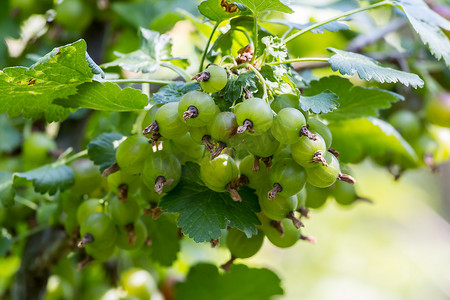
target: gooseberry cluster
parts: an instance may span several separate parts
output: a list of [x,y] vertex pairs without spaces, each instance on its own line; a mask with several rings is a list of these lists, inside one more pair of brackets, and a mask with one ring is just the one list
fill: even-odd
[[[243,232],[230,228],[226,242],[233,258],[222,267],[228,268],[235,258],[245,258],[253,255],[260,249],[265,235],[275,245],[282,248],[291,247],[300,239],[315,242],[314,238],[302,235],[300,229],[303,225],[301,218],[309,216],[307,207],[318,207],[325,202],[331,188],[338,180],[352,184],[356,181],[351,176],[342,173],[337,151],[331,148],[332,135],[326,124],[302,111],[298,104],[298,96],[291,94],[278,95],[270,104],[267,100],[246,95],[245,100],[222,112],[210,93],[218,93],[227,85],[227,71],[217,65],[211,65],[203,72],[193,77],[201,82],[202,91],[191,91],[183,95],[179,101],[155,105],[148,111],[143,121],[143,135],[130,136],[119,145],[116,152],[116,163],[106,171],[110,190],[116,194],[109,202],[109,215],[105,214],[98,200],[93,199],[86,201],[79,206],[77,216],[82,238],[78,245],[86,248],[86,252],[94,258],[104,260],[111,255],[115,246],[125,249],[132,249],[142,246],[146,240],[146,227],[139,218],[142,214],[142,210],[156,218],[163,212],[157,207],[161,197],[172,190],[180,181],[182,165],[189,161],[200,164],[200,176],[205,186],[216,192],[227,192],[234,201],[246,201],[239,195],[239,189],[247,185],[257,194],[261,211],[258,215],[261,223],[257,234],[249,238]],[[350,204],[357,198],[353,187],[347,188],[336,184],[336,190],[343,203]],[[138,192],[146,202],[141,207],[135,197]]]

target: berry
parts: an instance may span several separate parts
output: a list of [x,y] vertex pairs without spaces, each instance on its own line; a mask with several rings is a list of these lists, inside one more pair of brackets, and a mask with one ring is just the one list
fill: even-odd
[[146,159],[143,168],[142,179],[144,183],[149,189],[153,189],[159,194],[164,192],[168,192],[174,188],[178,183],[180,179],[181,175],[181,165],[179,161],[176,156],[168,152],[163,150],[164,151],[158,151],[154,153]]
[[245,136],[244,141],[244,145],[247,151],[253,155],[260,157],[269,157],[275,154],[280,147],[280,144],[269,131],[259,136],[249,135]]
[[291,158],[284,158],[276,161],[271,168],[269,173],[270,183],[273,188],[268,194],[268,198],[272,200],[278,195],[288,197],[296,195],[304,186],[306,182],[306,173],[304,168],[295,163],[295,161]]
[[235,114],[236,112],[237,123],[241,126],[237,129],[237,133],[240,134],[246,132],[256,135],[260,135],[264,133],[270,129],[272,125],[273,119],[273,115],[271,107],[263,100],[259,98],[250,98],[239,104],[236,107]]
[[137,202],[134,198],[128,198],[125,202],[118,199],[118,197],[112,197],[109,203],[110,204],[109,208],[112,219],[116,224],[120,226],[124,226],[135,222],[139,218],[140,214],[140,208]]
[[439,95],[431,99],[428,103],[426,108],[426,112],[427,120],[431,123],[436,125],[445,127],[450,128],[450,93],[446,92]]
[[124,271],[121,275],[121,284],[123,288],[127,293],[129,297],[135,297],[141,300],[147,300],[152,298],[152,294],[156,292],[157,288],[154,280],[150,273],[143,269],[134,268]]
[[324,140],[320,135],[316,134],[316,140],[310,139],[306,136],[302,136],[298,142],[294,144],[290,145],[291,154],[296,163],[300,165],[305,168],[311,168],[315,167],[319,164],[323,163],[323,158],[326,152],[326,145]]
[[200,172],[201,178],[207,187],[212,190],[218,192],[222,192],[229,191],[231,195],[234,200],[239,201],[239,196],[233,186],[232,181],[238,178],[239,174],[239,171],[235,161],[232,157],[226,154],[221,154],[212,160],[205,156],[201,164],[200,168]]
[[310,208],[317,209],[324,205],[329,196],[331,191],[327,188],[319,188],[312,185],[308,183],[307,182],[305,186],[307,198],[306,196],[306,198],[305,207]]
[[226,241],[227,246],[231,253],[233,257],[242,259],[250,257],[256,254],[262,246],[264,239],[264,234],[262,231],[258,231],[258,233],[248,238],[245,233],[235,228],[229,229]]
[[199,127],[206,126],[210,122],[217,112],[217,109],[214,100],[207,94],[202,92],[196,91],[191,91],[183,96],[180,100],[178,106],[178,114],[179,118],[189,126],[195,127]]
[[308,119],[309,130],[314,133],[316,133],[321,136],[324,139],[326,146],[327,151],[331,146],[332,142],[332,134],[328,127],[322,122],[315,118],[312,118]]
[[211,64],[202,72],[204,77],[200,81],[200,85],[203,90],[207,93],[213,93],[218,92],[223,89],[226,85],[228,80],[227,77],[227,73],[225,69],[219,66]]
[[97,190],[101,186],[103,179],[99,171],[99,167],[95,165],[91,160],[87,159],[80,159],[71,163],[70,166],[74,172],[75,180],[75,184],[72,186],[71,191],[72,193],[80,195],[89,194]]
[[242,138],[236,134],[238,126],[236,119],[236,115],[230,112],[221,112],[216,115],[212,121],[209,126],[209,131],[213,139],[218,142],[218,146],[214,153],[211,155],[211,159],[218,156],[222,152],[225,147],[234,147],[238,145],[242,142]]
[[120,249],[130,250],[137,249],[143,246],[148,236],[147,234],[147,230],[144,223],[139,219],[138,220],[125,228],[118,228],[118,234],[116,244]]
[[85,201],[84,201],[78,206],[77,210],[76,217],[78,224],[81,224],[86,220],[88,216],[94,213],[99,213],[103,212],[103,206],[100,204],[99,199],[90,199]]
[[389,117],[389,123],[399,131],[404,138],[408,140],[412,140],[416,138],[420,134],[422,126],[420,120],[416,114],[410,111],[405,110],[401,110],[396,112]]
[[337,179],[340,173],[340,169],[339,162],[336,157],[332,154],[326,151],[325,158],[327,165],[319,164],[312,168],[306,168],[307,177],[307,181],[311,184],[317,187],[321,188],[325,188],[331,186]]
[[274,119],[273,124],[271,130],[272,135],[282,144],[293,144],[298,142],[300,138],[300,130],[306,125],[306,121],[302,113],[298,110],[294,108],[284,108],[278,112],[278,115]]
[[[289,220],[285,219],[278,223],[275,221],[266,222],[263,226],[263,230],[268,239],[271,243],[277,247],[282,248],[288,248],[293,246],[299,240],[300,236],[300,232]],[[280,228],[282,228],[282,235],[280,232]]]
[[168,139],[175,139],[180,137],[184,135],[188,131],[188,127],[178,116],[178,102],[170,102],[163,105],[156,113],[155,117],[155,121],[148,126],[144,129],[143,134],[148,134],[153,131],[157,136],[152,139],[157,139],[158,135]]
[[141,181],[140,180],[140,176],[134,175],[129,174],[122,171],[118,171],[109,175],[107,181],[111,191],[117,194],[120,200],[126,201],[128,197],[134,195],[138,190],[140,186]]
[[249,180],[248,186],[253,189],[257,189],[263,186],[269,186],[269,179],[268,172],[266,168],[259,168],[259,161],[258,164],[258,169],[255,169],[255,156],[249,155],[240,161],[239,166],[239,171],[242,177],[244,174]]
[[278,96],[273,100],[271,104],[271,108],[278,114],[282,109],[287,108],[298,108],[299,102],[299,96],[292,94],[283,94]]
[[149,143],[147,139],[141,135],[134,135],[129,137],[121,143],[117,149],[116,154],[116,161],[122,171],[131,174],[137,174],[142,172],[143,163],[148,156],[153,152],[152,147]]
[[80,226],[80,234],[83,239],[79,242],[79,246],[84,247],[87,243],[92,250],[99,249],[97,250],[108,248],[114,245],[116,238],[117,234],[115,226],[113,222],[106,214],[102,213],[94,213],[89,215]]

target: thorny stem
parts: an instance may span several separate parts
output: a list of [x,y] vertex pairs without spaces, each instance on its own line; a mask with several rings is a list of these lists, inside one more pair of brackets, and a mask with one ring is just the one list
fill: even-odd
[[250,120],[246,119],[243,124],[243,125],[238,127],[237,132],[237,134],[241,134],[247,131],[250,133],[254,133],[253,126],[253,122]]
[[84,248],[86,244],[91,243],[94,241],[94,238],[92,234],[88,233],[78,242],[77,246],[80,248]]
[[301,220],[295,217],[295,213],[296,212],[292,211],[285,217],[291,220],[294,226],[298,229],[305,226],[304,225],[301,221],[299,221]]
[[270,220],[270,225],[276,229],[279,233],[282,238],[284,235],[284,231],[285,233],[284,227],[281,221]]
[[192,105],[188,107],[188,110],[183,113],[183,119],[185,122],[189,119],[198,117],[199,112],[198,111],[197,107],[196,107]]
[[226,148],[226,144],[223,142],[219,142],[217,149],[211,154],[210,159],[211,160],[212,160],[219,156],[224,149]]
[[146,135],[152,132],[153,131],[158,131],[159,129],[157,121],[152,122],[149,126],[148,126],[144,129],[142,133],[145,135]]
[[174,181],[174,179],[165,180],[167,179],[163,176],[158,176],[155,181],[155,184],[154,189],[156,193],[161,194],[162,194],[163,190],[163,187],[166,186],[171,185]]
[[328,165],[324,156],[324,154],[322,150],[318,150],[317,153],[316,151],[313,157],[313,160],[308,163],[321,163],[323,167],[324,166],[327,167]]
[[302,127],[299,132],[300,137],[305,136],[312,140],[316,141],[318,139],[317,135],[310,132],[307,126],[302,126]]
[[352,184],[356,183],[356,180],[351,176],[347,174],[345,174],[339,173],[338,178],[336,178],[340,181],[346,182],[350,184]]
[[205,135],[202,137],[202,141],[205,146],[206,150],[210,152],[214,151],[214,149],[215,145],[211,142],[211,136],[207,135]]
[[177,81],[165,81],[161,80],[145,79],[114,79],[112,80],[108,80],[108,82],[117,83],[146,83],[162,85],[168,85],[168,84],[176,82]]
[[354,14],[372,9],[387,5],[392,5],[392,3],[388,1],[383,1],[369,6],[356,9],[346,12],[342,14],[321,22],[316,23],[309,26],[284,39],[284,42],[287,43],[301,35],[314,29],[329,23],[346,17]]
[[278,65],[287,64],[298,62],[308,62],[313,61],[324,62],[328,62],[329,58],[327,57],[323,57],[325,58],[300,58],[290,59],[282,61],[272,62],[267,64],[267,65],[274,66]]
[[282,186],[278,183],[276,183],[273,185],[273,189],[268,192],[268,199],[273,200],[274,200],[277,194],[278,193],[282,191],[283,190]]
[[230,259],[224,264],[220,266],[220,268],[227,272],[229,272],[231,268],[231,267],[236,259],[236,257],[232,255]]
[[217,21],[213,28],[206,45],[202,55],[201,61],[199,67],[199,71],[197,72],[201,72],[203,70],[203,66],[209,49],[209,47],[215,32],[217,29],[219,25],[219,21],[218,23]]

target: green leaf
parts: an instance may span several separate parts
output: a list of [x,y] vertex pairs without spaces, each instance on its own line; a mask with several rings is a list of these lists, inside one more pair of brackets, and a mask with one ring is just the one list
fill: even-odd
[[286,13],[293,13],[293,10],[278,0],[239,0],[235,2],[238,2],[246,6],[256,15],[265,11],[276,11]]
[[372,116],[379,116],[379,109],[386,109],[391,107],[391,104],[404,99],[402,96],[395,93],[384,90],[373,88],[369,88],[354,86],[348,79],[337,76],[322,77],[319,81],[310,81],[310,87],[304,90],[305,96],[311,96],[316,95],[326,90],[328,90],[337,95],[339,99],[339,108],[329,113],[320,116],[329,120],[338,120],[351,119]]
[[116,52],[115,53],[119,58],[109,63],[103,64],[102,67],[106,68],[114,66],[118,66],[126,70],[134,72],[152,73],[156,72],[164,61],[170,60],[185,59],[183,58],[173,58],[171,53],[172,45],[172,40],[168,34],[161,34],[156,31],[152,31],[144,28],[140,28],[139,37],[140,35],[140,48],[133,52],[127,54],[123,54]]
[[298,92],[294,82],[292,80],[293,76],[291,70],[284,65],[280,65],[274,66],[264,65],[260,71],[261,75],[266,79],[266,83],[273,89],[277,90],[281,93],[286,94],[297,94]]
[[422,40],[429,48],[431,53],[439,60],[443,58],[447,66],[450,66],[450,41],[441,29],[442,28],[450,32],[450,22],[435,12],[422,0],[392,0],[392,2],[403,10],[412,26],[419,35]]
[[153,220],[150,216],[145,216],[143,219],[146,225],[148,231],[148,235],[151,241],[150,252],[150,256],[152,260],[157,262],[164,266],[171,266],[176,259],[177,255],[180,250],[180,240],[178,236],[178,226],[176,221],[171,215],[163,214],[157,220]]
[[148,97],[139,90],[131,88],[126,88],[122,90],[117,84],[108,82],[102,83],[94,81],[79,86],[77,94],[69,97],[70,98],[55,101],[54,103],[62,106],[74,108],[86,108],[104,111],[135,111],[142,110],[148,103]]
[[365,119],[355,119],[329,123],[329,127],[333,135],[333,147],[340,152],[340,159],[343,163],[352,162],[366,154],[375,157],[384,157],[401,163],[414,164],[418,161],[416,154],[412,148],[394,128],[388,123],[376,118],[369,117]]
[[26,172],[20,173],[14,173],[14,182],[18,181],[18,177],[33,182],[34,188],[36,192],[43,194],[48,193],[52,195],[59,191],[61,192],[67,189],[73,185],[75,180],[73,170],[69,167],[65,165],[61,164],[48,164]]
[[198,82],[192,83],[187,83],[181,81],[172,83],[163,87],[150,99],[150,103],[159,103],[178,102],[184,94],[190,91],[200,90],[200,86]]
[[215,192],[207,188],[200,179],[200,167],[196,164],[188,162],[183,167],[181,180],[175,188],[167,195],[163,197],[159,205],[163,209],[173,213],[180,213],[178,220],[178,226],[182,228],[182,232],[192,238],[197,242],[209,241],[221,237],[221,230],[226,228],[227,226],[234,227],[242,231],[249,237],[257,232],[256,225],[261,224],[254,212],[259,211],[259,207],[257,198],[253,191],[245,187],[240,189],[239,193],[243,199],[242,202],[236,202],[232,200],[228,193],[221,193]]
[[175,286],[175,292],[178,299],[186,299],[207,300],[211,299],[218,300],[239,300],[243,299],[250,300],[265,300],[270,299],[276,295],[283,295],[283,291],[280,278],[274,273],[267,269],[250,268],[244,265],[233,265],[230,272],[220,274],[216,266],[210,264],[202,263],[191,268],[185,282],[179,283]]
[[0,89],[2,92],[2,101],[0,101],[0,113],[7,112],[10,117],[17,116],[21,114],[26,118],[38,118],[45,114],[46,120],[50,122],[64,119],[68,116],[69,110],[51,103],[56,99],[63,99],[77,92],[76,86],[86,82],[90,82],[93,76],[91,68],[86,60],[86,44],[83,39],[74,43],[54,49],[29,68],[21,67],[16,67],[6,68],[0,72]]
[[0,152],[4,152],[9,153],[13,151],[15,149],[20,146],[21,142],[21,135],[19,131],[14,127],[10,124],[10,119],[7,118],[6,115],[0,115]]
[[377,61],[373,59],[360,54],[345,51],[332,48],[326,48],[330,51],[336,53],[328,61],[331,65],[332,71],[338,71],[343,75],[348,75],[352,76],[357,73],[361,79],[368,80],[372,79],[378,82],[385,83],[383,82],[392,83],[399,82],[407,86],[411,85],[413,88],[423,87],[424,83],[420,77],[415,74],[405,72],[381,66]]
[[241,99],[244,91],[244,88],[248,89],[252,93],[258,90],[256,83],[258,79],[254,71],[250,72],[244,73],[237,75],[232,74],[229,78],[225,87],[221,92],[220,90],[220,96],[229,103],[232,103]]
[[[209,19],[220,23],[221,22],[228,19],[232,18],[241,14],[241,12],[239,9],[235,12],[231,13],[225,11],[225,10],[226,9],[221,6],[221,1],[219,0],[208,0],[201,2],[200,5],[199,4],[198,9],[202,15],[203,15]],[[231,0],[230,3],[231,5]]]
[[0,196],[1,202],[5,207],[9,207],[13,205],[14,205],[15,191],[12,185],[13,183],[13,174],[6,172],[1,172],[0,170]]
[[335,100],[339,98],[336,94],[328,92],[324,92],[310,97],[300,96],[299,102],[300,106],[303,111],[307,111],[311,110],[311,112],[316,114],[323,113],[327,113],[333,111],[339,107],[339,102]]
[[283,61],[287,58],[288,54],[288,51],[286,45],[281,39],[282,38],[271,36],[267,36],[262,39],[263,44],[266,46],[265,51],[269,54],[273,56],[277,61]]
[[88,151],[88,156],[96,165],[100,166],[100,171],[103,172],[107,168],[116,162],[116,150],[118,146],[123,139],[123,135],[119,133],[105,133],[98,136],[96,140],[90,142],[87,147]]

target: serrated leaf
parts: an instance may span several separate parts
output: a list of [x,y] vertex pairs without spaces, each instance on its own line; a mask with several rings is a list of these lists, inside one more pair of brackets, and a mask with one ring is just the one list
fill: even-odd
[[143,220],[145,223],[148,230],[148,235],[151,241],[150,252],[150,256],[152,260],[157,262],[164,266],[171,266],[176,259],[177,255],[180,250],[180,240],[178,236],[178,227],[176,221],[173,217],[163,213],[157,220],[154,220],[149,216],[144,217]]
[[[325,24],[310,31],[312,33],[318,34],[322,34],[326,31],[333,32],[335,32],[343,30],[349,30],[349,26],[345,24],[338,21],[334,21]],[[301,24],[291,21],[282,19],[277,19],[273,20],[269,20],[265,22],[272,23],[280,24],[299,30],[301,30],[310,26],[315,23],[311,23]]]
[[184,94],[190,91],[200,90],[200,86],[198,82],[192,83],[187,83],[180,81],[178,81],[165,86],[160,89],[150,100],[151,103],[159,103],[178,102]]
[[191,268],[185,282],[179,283],[175,286],[175,290],[177,299],[186,299],[207,300],[211,299],[220,300],[239,300],[243,299],[250,300],[265,300],[270,299],[276,295],[283,295],[283,291],[280,278],[270,270],[262,268],[263,269],[250,268],[244,265],[232,265],[230,272],[220,274],[216,266],[210,264],[202,263]]
[[102,67],[106,68],[114,66],[118,66],[126,70],[133,72],[153,73],[157,71],[163,62],[168,60],[185,59],[183,58],[173,58],[171,53],[172,45],[172,40],[168,34],[160,34],[159,32],[150,30],[144,28],[140,28],[139,37],[140,35],[140,48],[133,52],[126,54],[115,52],[115,53],[119,58],[109,63],[103,64]]
[[121,89],[117,84],[108,82],[102,83],[95,81],[86,83],[78,87],[78,93],[66,99],[57,100],[53,103],[66,107],[77,108],[85,108],[104,111],[118,111],[122,112],[127,111],[135,111],[142,110],[148,103],[148,97],[139,90],[131,88],[127,88]]
[[336,101],[339,97],[335,94],[330,92],[323,92],[319,94],[311,97],[300,96],[299,103],[300,106],[303,111],[310,111],[317,114],[322,113],[328,113],[338,108],[340,102]]
[[0,199],[3,206],[8,207],[14,205],[15,191],[12,185],[13,183],[13,174],[6,172],[1,172],[0,170]]
[[20,146],[21,142],[21,135],[19,131],[14,127],[10,124],[9,119],[5,116],[7,115],[0,115],[0,152],[4,152],[9,153],[13,151],[15,149]]
[[340,152],[340,160],[345,163],[354,161],[363,155],[369,155],[373,157],[384,157],[400,163],[415,164],[417,161],[417,155],[413,149],[394,128],[388,123],[376,118],[368,117],[370,118],[349,120],[329,123],[329,127],[333,135],[333,147]]
[[328,77],[324,77],[317,81],[310,81],[310,87],[304,90],[305,96],[311,96],[319,94],[323,91],[328,90],[337,95],[339,99],[339,108],[331,112],[322,115],[321,117],[330,120],[338,120],[351,119],[371,116],[375,117],[379,115],[379,110],[390,108],[392,103],[394,103],[400,100],[404,100],[403,96],[397,94],[389,91],[373,88],[369,88],[354,86],[348,79],[337,76],[330,76]]
[[123,135],[119,133],[103,133],[95,140],[90,142],[87,147],[88,151],[88,156],[96,165],[100,166],[100,171],[103,172],[107,168],[116,162],[116,150],[118,146],[123,139]]
[[291,71],[284,65],[280,65],[274,66],[264,65],[260,71],[261,75],[266,79],[266,83],[268,84],[270,88],[277,90],[284,94],[297,94],[298,92],[294,83],[291,78],[292,76]]
[[405,72],[381,66],[377,61],[373,59],[360,54],[345,51],[332,48],[326,48],[330,51],[335,53],[328,61],[330,64],[333,71],[338,71],[343,75],[348,75],[352,76],[357,73],[361,79],[368,80],[372,79],[378,82],[385,83],[383,82],[392,83],[399,82],[407,86],[411,85],[413,88],[423,87],[424,83],[420,77],[415,74]]
[[67,189],[73,185],[75,181],[73,170],[69,167],[65,165],[61,164],[48,164],[26,172],[18,173],[14,173],[14,183],[20,178],[32,181],[35,191],[41,193],[41,194],[48,193],[52,195],[59,191],[61,192]]
[[51,103],[56,99],[63,99],[78,92],[76,87],[83,83],[91,81],[93,75],[91,68],[86,60],[86,44],[84,40],[80,40],[74,43],[54,49],[29,68],[21,67],[16,67],[6,68],[0,72],[0,89],[2,92],[2,101],[0,101],[0,113],[7,112],[10,117],[17,116],[21,114],[26,118],[31,118],[35,119],[44,115],[47,121],[55,121],[64,119],[68,116],[69,110]]
[[173,213],[180,213],[178,220],[178,226],[182,228],[182,232],[192,238],[197,242],[204,242],[221,237],[221,230],[226,228],[227,226],[234,227],[242,231],[249,237],[257,232],[256,225],[261,224],[254,212],[259,211],[259,207],[257,198],[253,191],[245,187],[240,189],[239,193],[243,199],[242,202],[236,202],[232,200],[228,193],[221,193],[215,192],[207,188],[200,179],[200,169],[199,165],[188,162],[182,168],[182,175],[181,180],[175,188],[167,195],[163,197],[159,205],[163,209]]
[[286,45],[281,39],[282,38],[271,36],[267,36],[262,39],[263,44],[266,46],[265,51],[269,54],[273,56],[277,61],[283,61],[287,58],[288,54],[288,51]]
[[253,72],[242,73],[238,75],[231,75],[227,82],[225,88],[220,92],[220,96],[229,103],[232,103],[241,99],[245,88],[249,90],[252,94],[258,90],[256,82],[258,80],[256,74],[252,71]]
[[439,60],[443,58],[447,66],[450,66],[450,41],[441,29],[442,28],[450,32],[450,22],[435,12],[422,0],[392,0],[392,2],[403,10],[415,31],[417,32],[422,40],[429,48],[431,53]]
[[[237,11],[233,12],[227,12],[221,5],[221,1],[219,0],[208,0],[201,2],[200,5],[199,4],[198,9],[202,15],[203,15],[209,19],[215,21],[219,23],[225,20],[232,18],[241,14],[241,12],[237,6]],[[231,0],[230,3],[231,5]]]
[[276,11],[286,13],[293,13],[293,10],[278,0],[239,0],[235,2],[237,2],[242,4],[249,8],[252,12],[256,15],[265,11]]

